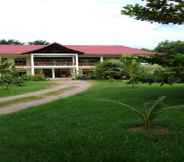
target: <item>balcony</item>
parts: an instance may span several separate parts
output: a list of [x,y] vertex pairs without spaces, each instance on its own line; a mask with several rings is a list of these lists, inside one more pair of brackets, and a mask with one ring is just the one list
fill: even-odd
[[51,59],[40,58],[42,59],[38,58],[35,58],[34,63],[35,66],[72,66],[73,64],[72,59],[70,58],[64,59],[58,58],[56,59],[57,58],[53,59],[49,58]]
[[101,61],[100,60],[99,58],[80,58],[79,61],[79,66],[94,66]]
[[34,63],[35,66],[72,66],[73,65],[72,62],[63,61],[59,62],[58,61],[54,62],[48,61],[38,61],[40,62],[36,61]]

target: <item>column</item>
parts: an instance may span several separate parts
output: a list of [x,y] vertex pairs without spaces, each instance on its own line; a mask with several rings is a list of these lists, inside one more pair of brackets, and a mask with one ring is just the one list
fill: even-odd
[[100,57],[100,62],[103,62],[104,60],[103,56]]
[[72,56],[72,64],[74,67],[75,63],[75,58],[76,57]]
[[30,59],[31,63],[31,75],[34,76],[35,75],[34,62],[34,56],[35,55],[31,54],[31,61]]
[[55,70],[56,69],[52,68],[52,79],[55,79]]
[[79,72],[79,61],[78,54],[74,55],[76,56],[76,73],[78,76]]

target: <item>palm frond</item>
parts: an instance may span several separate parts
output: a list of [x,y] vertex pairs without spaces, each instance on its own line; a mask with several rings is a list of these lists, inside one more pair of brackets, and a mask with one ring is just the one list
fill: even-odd
[[171,106],[163,108],[160,112],[159,110],[160,113],[165,111],[172,110],[176,110],[182,108],[184,108],[184,105],[174,105],[176,106]]
[[120,105],[135,113],[139,115],[141,118],[144,117],[143,113],[142,113],[139,111],[134,107],[124,103],[117,101],[104,99],[100,99],[102,100],[98,100],[100,101],[112,103]]
[[160,108],[161,110],[160,104],[163,103],[163,102],[166,98],[166,96],[163,96],[159,97],[156,101],[155,100],[153,104],[149,109],[147,116],[151,119],[152,117],[152,120],[158,111],[159,113]]

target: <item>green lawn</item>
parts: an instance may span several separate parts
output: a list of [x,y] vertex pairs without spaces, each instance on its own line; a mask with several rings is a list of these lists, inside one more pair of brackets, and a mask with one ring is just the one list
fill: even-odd
[[0,87],[0,97],[11,96],[22,94],[29,92],[31,92],[43,89],[48,87],[51,82],[47,81],[26,81],[24,84],[24,86],[10,86],[7,90],[5,87],[1,86]]
[[139,122],[139,119],[125,109],[113,104],[109,103],[98,102],[97,100],[102,98],[120,100],[124,102],[141,108],[144,101],[151,100],[163,95],[167,96],[166,105],[184,104],[184,85],[180,85],[159,87],[158,85],[147,86],[141,85],[135,88],[126,85],[121,82],[98,82],[94,87],[87,91],[78,95],[64,99],[45,105],[6,116],[0,116],[0,161],[5,162],[92,162],[182,162],[184,158],[184,109],[179,111],[174,111],[161,115],[157,121],[155,121],[157,125],[168,128],[168,134],[164,135],[160,135],[151,133],[137,132],[131,132],[128,128]]

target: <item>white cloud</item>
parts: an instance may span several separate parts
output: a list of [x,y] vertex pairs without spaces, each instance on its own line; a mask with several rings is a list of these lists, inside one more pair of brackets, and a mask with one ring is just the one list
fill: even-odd
[[[29,41],[37,39],[45,39],[49,41],[56,41],[65,44],[122,44],[135,47],[153,48],[159,42],[166,39],[171,40],[178,40],[176,39],[184,40],[184,35],[184,31],[180,26],[180,29],[173,27],[161,26],[157,24],[151,24],[147,22],[136,21],[136,20],[121,15],[120,11],[123,4],[121,0],[50,0],[0,0],[0,38],[14,38],[23,41]],[[127,4],[128,0],[126,0]]]

